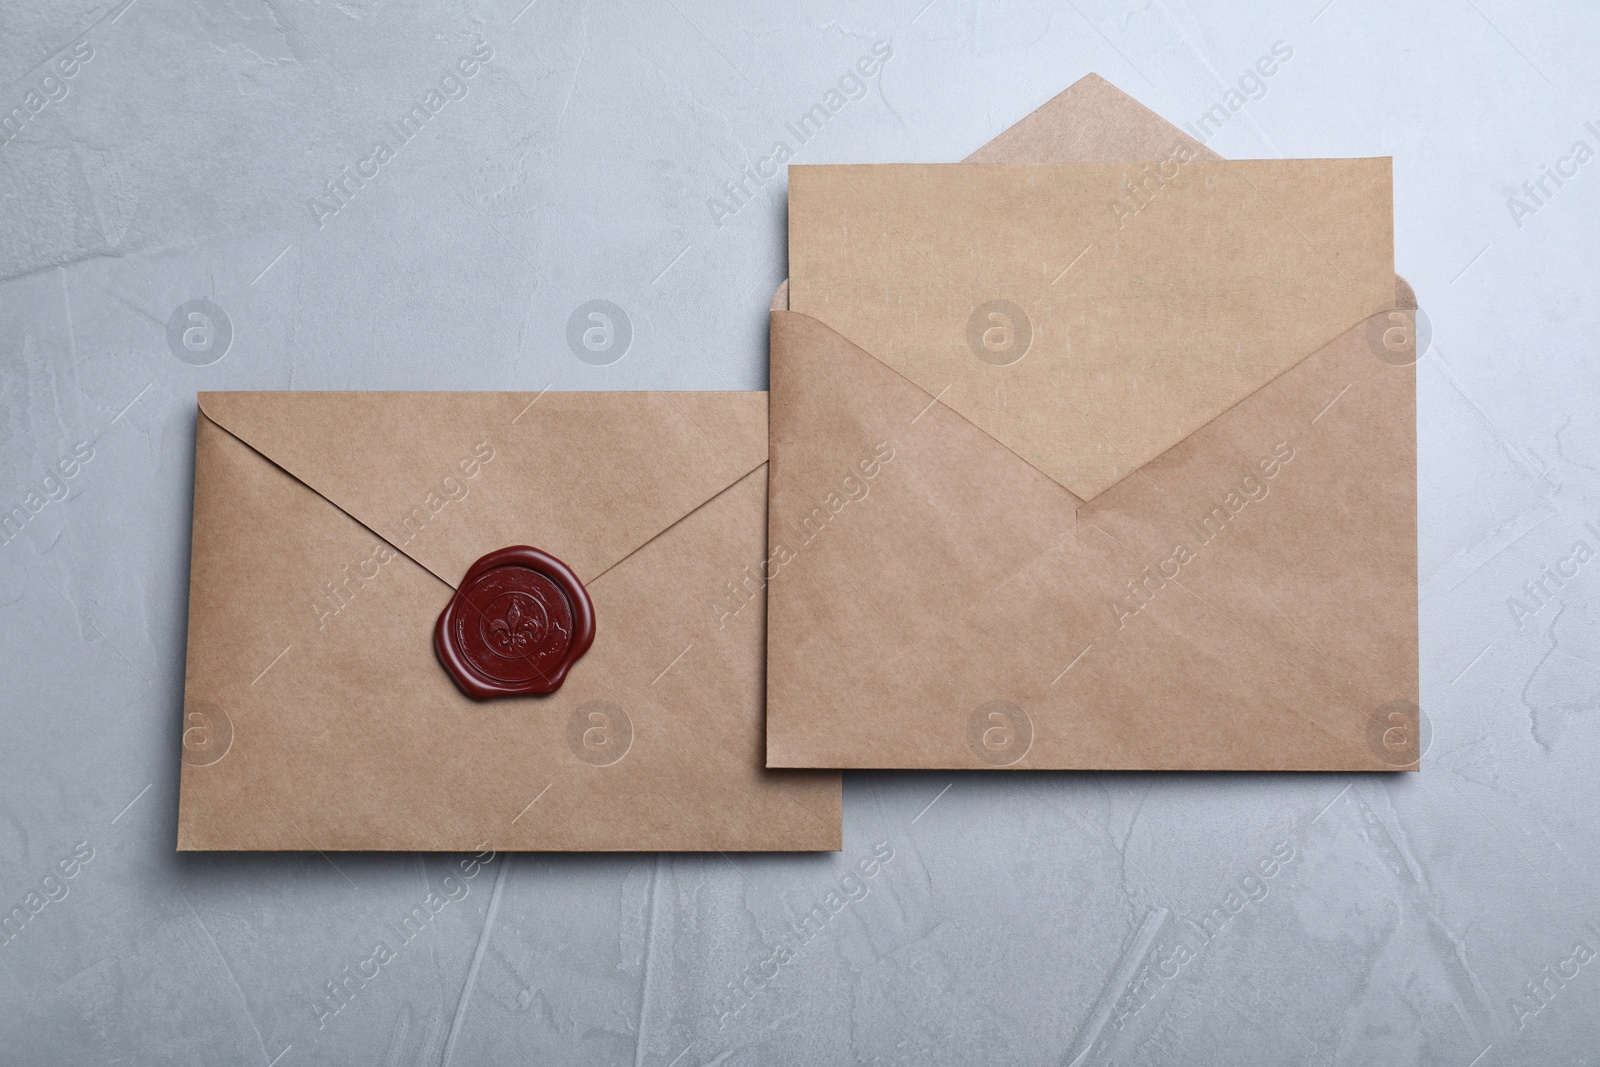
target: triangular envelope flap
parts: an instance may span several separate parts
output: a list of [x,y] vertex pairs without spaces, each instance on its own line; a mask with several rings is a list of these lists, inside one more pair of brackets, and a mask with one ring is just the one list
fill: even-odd
[[766,394],[754,392],[673,392],[415,393],[294,391],[201,393],[202,412],[452,586],[476,559],[513,543],[534,545],[564,560],[588,583],[766,460]]
[[790,177],[790,309],[820,319],[915,382],[1084,499],[1090,499],[1366,317],[1394,305],[1389,159],[1174,162],[1176,177],[1133,198],[1128,190],[1150,164],[795,166]]
[[1217,154],[1093,72],[1078,80],[966,158],[967,163],[1121,162],[1131,160],[1163,160],[1177,157],[1180,148],[1192,152],[1196,159],[1219,159]]

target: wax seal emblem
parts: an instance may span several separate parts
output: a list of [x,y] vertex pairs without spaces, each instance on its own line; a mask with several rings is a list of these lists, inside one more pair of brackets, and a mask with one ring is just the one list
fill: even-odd
[[434,646],[440,662],[465,694],[481,701],[499,696],[551,693],[560,687],[572,665],[590,648],[595,631],[593,606],[585,589],[571,569],[551,555],[533,547],[515,546],[493,551],[472,565],[437,621]]

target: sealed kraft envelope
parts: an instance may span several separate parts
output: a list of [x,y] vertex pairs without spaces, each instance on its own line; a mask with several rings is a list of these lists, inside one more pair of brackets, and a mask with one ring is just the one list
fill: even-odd
[[503,393],[200,393],[178,838],[179,849],[466,850],[835,850],[840,842],[840,783],[836,773],[765,771],[762,761],[764,606],[759,598],[718,613],[706,609],[765,550],[766,394],[729,392]]
[[1396,310],[1389,159],[1221,162],[1184,139],[1150,162],[791,167],[788,309],[772,313],[767,756],[770,767],[1394,770],[1415,766],[1417,715],[1415,405],[1409,313]]

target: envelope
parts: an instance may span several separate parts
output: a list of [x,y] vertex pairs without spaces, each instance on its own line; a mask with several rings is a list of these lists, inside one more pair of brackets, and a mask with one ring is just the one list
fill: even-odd
[[[766,394],[733,392],[501,393],[220,392],[199,394],[178,844],[181,850],[837,850],[840,846],[840,782],[836,773],[763,768],[764,601],[737,591],[747,569],[764,557]],[[517,544],[538,547],[571,567],[594,602],[595,640],[554,694],[475,701],[462,694],[434,655],[434,624],[472,563],[489,552]]]
[[1413,298],[1394,274],[1389,160],[1223,161],[1096,77],[1077,84],[961,165],[790,168],[790,278],[771,315],[767,760],[770,767],[1415,770],[1419,754]]

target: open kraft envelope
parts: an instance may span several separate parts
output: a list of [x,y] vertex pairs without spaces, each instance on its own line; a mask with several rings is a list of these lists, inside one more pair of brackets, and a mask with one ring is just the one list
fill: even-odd
[[[759,597],[709,608],[765,549],[766,395],[761,393],[372,393],[256,392],[199,395],[179,849],[364,850],[832,850],[840,848],[841,788],[837,773],[767,771],[762,767],[764,606]],[[594,604],[596,639],[556,693],[477,702],[460,693],[434,655],[434,623],[473,561],[496,549],[525,543],[564,560],[584,583]]]
[[1418,761],[1414,346],[1409,289],[1393,275],[1389,160],[1222,161],[1096,77],[1077,84],[974,157],[981,165],[790,168],[790,279],[772,314],[767,756],[772,767],[1413,770]]

